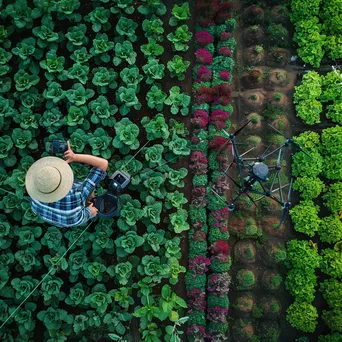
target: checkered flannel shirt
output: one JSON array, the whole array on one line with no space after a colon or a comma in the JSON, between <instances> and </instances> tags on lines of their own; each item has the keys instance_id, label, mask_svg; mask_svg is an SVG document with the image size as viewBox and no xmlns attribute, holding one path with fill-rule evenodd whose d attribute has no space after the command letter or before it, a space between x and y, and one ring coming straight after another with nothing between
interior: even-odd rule
<instances>
[{"instance_id":1,"label":"checkered flannel shirt","mask_svg":"<svg viewBox=\"0 0 342 342\"><path fill-rule=\"evenodd\" d=\"M92 218L91 211L86 205L87 198L94 189L107 174L106 172L98 168L93 167L90 171L87 177L83 182L78 180L74 181L72 188L66 196L57 202L47 203L38 201L31 198L31 207L34 212L45 221L57 227L69 227L82 225Z\"/></svg>"}]
</instances>

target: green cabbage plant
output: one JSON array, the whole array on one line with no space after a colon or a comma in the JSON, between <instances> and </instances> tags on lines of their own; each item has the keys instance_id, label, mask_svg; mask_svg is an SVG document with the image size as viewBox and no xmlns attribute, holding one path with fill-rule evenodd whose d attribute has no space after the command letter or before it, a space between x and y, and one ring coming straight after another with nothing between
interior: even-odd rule
<instances>
[{"instance_id":1,"label":"green cabbage plant","mask_svg":"<svg viewBox=\"0 0 342 342\"><path fill-rule=\"evenodd\" d=\"M99 68L94 68L92 72L93 73L93 77L92 82L96 87L97 85L97 90L100 94L104 94L108 92L109 89L116 89L117 87L117 82L118 74L111 68L101 67L97 67Z\"/></svg>"},{"instance_id":2,"label":"green cabbage plant","mask_svg":"<svg viewBox=\"0 0 342 342\"><path fill-rule=\"evenodd\" d=\"M94 32L104 31L108 31L111 27L110 20L109 21L110 15L110 10L103 7L96 7L94 10L89 13L89 15L85 16L84 19L86 22L90 22L92 24L92 28Z\"/></svg>"},{"instance_id":3,"label":"green cabbage plant","mask_svg":"<svg viewBox=\"0 0 342 342\"><path fill-rule=\"evenodd\" d=\"M191 16L188 2L185 2L181 5L179 5L175 4L172 9L172 15L169 21L169 24L172 26L178 26L180 22L184 21L190 18Z\"/></svg>"},{"instance_id":4,"label":"green cabbage plant","mask_svg":"<svg viewBox=\"0 0 342 342\"><path fill-rule=\"evenodd\" d=\"M192 32L190 31L189 30L188 25L181 25L173 32L169 33L167 36L168 40L172 42L173 44L173 50L176 51L186 51L189 49L189 45L187 43L191 40L192 36Z\"/></svg>"},{"instance_id":5,"label":"green cabbage plant","mask_svg":"<svg viewBox=\"0 0 342 342\"><path fill-rule=\"evenodd\" d=\"M131 150L135 150L139 148L140 144L138 139L139 133L139 127L132 122L128 118L124 118L118 122L115 127L116 135L113 141L113 146L119 149L122 154L127 154Z\"/></svg>"},{"instance_id":6,"label":"green cabbage plant","mask_svg":"<svg viewBox=\"0 0 342 342\"><path fill-rule=\"evenodd\" d=\"M165 67L163 64L159 64L159 62L157 59L150 57L147 64L145 64L142 68L146 76L146 83L148 84L152 84L157 80L162 80L164 77L164 73Z\"/></svg>"},{"instance_id":7,"label":"green cabbage plant","mask_svg":"<svg viewBox=\"0 0 342 342\"><path fill-rule=\"evenodd\" d=\"M113 6L110 9L111 12L115 14L121 13L132 14L133 14L135 10L133 4L133 0L116 0L112 1L114 2Z\"/></svg>"},{"instance_id":8,"label":"green cabbage plant","mask_svg":"<svg viewBox=\"0 0 342 342\"><path fill-rule=\"evenodd\" d=\"M54 74L58 74L62 72L64 69L65 58L62 56L58 57L55 50L50 50L46 55L46 59L41 61L40 62L40 67L48 71L45 72L45 77L51 82L54 78Z\"/></svg>"},{"instance_id":9,"label":"green cabbage plant","mask_svg":"<svg viewBox=\"0 0 342 342\"><path fill-rule=\"evenodd\" d=\"M154 109L154 108L158 111L162 111L164 106L164 103L167 97L167 95L162 89L160 85L153 85L147 93L146 95L147 103L149 108Z\"/></svg>"},{"instance_id":10,"label":"green cabbage plant","mask_svg":"<svg viewBox=\"0 0 342 342\"><path fill-rule=\"evenodd\" d=\"M134 231L131 230L126 232L126 233L115 240L116 250L116 252L118 257L124 257L128 255L133 253L137 247L141 247L144 242L144 238L140 236Z\"/></svg>"},{"instance_id":11,"label":"green cabbage plant","mask_svg":"<svg viewBox=\"0 0 342 342\"><path fill-rule=\"evenodd\" d=\"M157 57L163 54L164 50L163 46L158 44L156 40L151 38L148 39L148 44L141 45L140 49L147 58L152 57Z\"/></svg>"},{"instance_id":12,"label":"green cabbage plant","mask_svg":"<svg viewBox=\"0 0 342 342\"><path fill-rule=\"evenodd\" d=\"M45 127L48 132L50 133L54 133L58 131L61 127L65 125L67 120L66 119L61 112L57 107L55 107L50 110L46 110L41 117L39 122L41 126Z\"/></svg>"},{"instance_id":13,"label":"green cabbage plant","mask_svg":"<svg viewBox=\"0 0 342 342\"><path fill-rule=\"evenodd\" d=\"M39 18L42 14L39 8L35 8L33 9L28 6L26 0L18 0L11 4L7 5L7 6L5 10L6 15L7 15L11 17L14 24L17 28L21 29L25 28L28 29L32 28L33 24L33 20Z\"/></svg>"},{"instance_id":14,"label":"green cabbage plant","mask_svg":"<svg viewBox=\"0 0 342 342\"><path fill-rule=\"evenodd\" d=\"M150 196L146 196L145 200L146 204L147 205L143 208L144 210L144 215L145 219L144 223L148 226L152 224L159 224L161 221L161 214L163 207L162 202L158 201L156 201L154 197Z\"/></svg>"},{"instance_id":15,"label":"green cabbage plant","mask_svg":"<svg viewBox=\"0 0 342 342\"><path fill-rule=\"evenodd\" d=\"M53 332L58 330L62 327L63 323L64 322L68 324L72 324L73 320L73 315L69 314L65 310L61 309L57 309L50 307L46 310L41 311L37 314L37 318L41 321L42 321L46 328L53 334Z\"/></svg>"},{"instance_id":16,"label":"green cabbage plant","mask_svg":"<svg viewBox=\"0 0 342 342\"><path fill-rule=\"evenodd\" d=\"M113 59L113 64L116 66L120 65L123 61L127 62L130 65L134 65L136 60L137 54L134 50L131 42L127 40L126 40L122 43L116 43L114 50L115 52L115 56Z\"/></svg>"},{"instance_id":17,"label":"green cabbage plant","mask_svg":"<svg viewBox=\"0 0 342 342\"><path fill-rule=\"evenodd\" d=\"M75 79L79 81L80 83L85 84L87 83L89 72L89 66L81 64L75 63L74 63L72 67L67 70L64 70L58 77L58 79L62 81L66 81L68 79Z\"/></svg>"},{"instance_id":18,"label":"green cabbage plant","mask_svg":"<svg viewBox=\"0 0 342 342\"><path fill-rule=\"evenodd\" d=\"M103 128L97 128L92 135L92 133L88 134L89 143L92 148L92 154L96 155L97 156L101 156L106 159L110 159L112 152L110 148L109 149L110 144L112 141L112 139L108 134Z\"/></svg>"},{"instance_id":19,"label":"green cabbage plant","mask_svg":"<svg viewBox=\"0 0 342 342\"><path fill-rule=\"evenodd\" d=\"M120 217L117 222L119 230L123 232L130 230L132 227L136 227L137 221L138 221L142 218L144 213L142 209L141 208L141 204L139 200L133 199L132 199L130 195L126 194L125 194L120 197L121 206Z\"/></svg>"},{"instance_id":20,"label":"green cabbage plant","mask_svg":"<svg viewBox=\"0 0 342 342\"><path fill-rule=\"evenodd\" d=\"M118 110L117 106L114 104L110 105L106 97L101 95L96 99L90 102L88 106L92 113L91 118L91 122L95 124L99 124L100 123L104 126L114 127L116 122L114 115Z\"/></svg>"},{"instance_id":21,"label":"green cabbage plant","mask_svg":"<svg viewBox=\"0 0 342 342\"><path fill-rule=\"evenodd\" d=\"M146 131L146 135L148 140L153 140L161 138L166 139L169 137L169 129L164 116L164 115L160 113L156 115L152 118L152 119L148 117L143 117L141 121L141 123L145 129Z\"/></svg>"},{"instance_id":22,"label":"green cabbage plant","mask_svg":"<svg viewBox=\"0 0 342 342\"><path fill-rule=\"evenodd\" d=\"M63 34L60 32L54 32L54 27L55 29L54 23L49 16L44 16L41 21L41 26L37 26L32 29L32 33L38 38L37 41L37 45L41 48L47 48L57 50L58 46L58 42L59 44L64 38Z\"/></svg>"},{"instance_id":23,"label":"green cabbage plant","mask_svg":"<svg viewBox=\"0 0 342 342\"><path fill-rule=\"evenodd\" d=\"M19 70L14 76L15 86L18 91L22 91L26 90L39 83L40 78L39 77L37 74L30 74L26 72L23 70Z\"/></svg>"},{"instance_id":24,"label":"green cabbage plant","mask_svg":"<svg viewBox=\"0 0 342 342\"><path fill-rule=\"evenodd\" d=\"M76 50L74 50L70 57L75 63L79 64L83 64L88 62L91 57L91 54L89 54L85 46Z\"/></svg>"},{"instance_id":25,"label":"green cabbage plant","mask_svg":"<svg viewBox=\"0 0 342 342\"><path fill-rule=\"evenodd\" d=\"M151 20L145 19L142 24L143 31L145 32L145 37L149 39L154 39L155 41L162 42L163 40L163 32L164 34L163 22L162 20L154 16L150 18L152 19Z\"/></svg>"},{"instance_id":26,"label":"green cabbage plant","mask_svg":"<svg viewBox=\"0 0 342 342\"><path fill-rule=\"evenodd\" d=\"M167 63L167 67L170 72L171 77L177 77L178 81L183 81L185 78L185 73L189 67L190 65L190 61L183 61L182 57L178 55L174 55L174 57Z\"/></svg>"},{"instance_id":27,"label":"green cabbage plant","mask_svg":"<svg viewBox=\"0 0 342 342\"><path fill-rule=\"evenodd\" d=\"M107 34L103 33L103 34L98 33L93 41L93 46L90 50L91 55L95 56L95 60L94 58L96 64L107 63L110 61L110 55L107 53L114 49L114 42L109 41L108 38Z\"/></svg>"},{"instance_id":28,"label":"green cabbage plant","mask_svg":"<svg viewBox=\"0 0 342 342\"><path fill-rule=\"evenodd\" d=\"M170 214L169 213L170 223L169 227L177 234L190 229L190 227L188 223L187 222L188 213L186 210L183 209L177 210L177 212Z\"/></svg>"},{"instance_id":29,"label":"green cabbage plant","mask_svg":"<svg viewBox=\"0 0 342 342\"><path fill-rule=\"evenodd\" d=\"M143 0L141 1L145 4L139 6L138 9L139 13L140 13L146 16L146 17L150 17L152 14L156 14L157 16L161 16L165 14L166 12L166 7L163 3L162 0Z\"/></svg>"},{"instance_id":30,"label":"green cabbage plant","mask_svg":"<svg viewBox=\"0 0 342 342\"><path fill-rule=\"evenodd\" d=\"M169 90L170 96L166 99L164 103L171 106L171 113L176 115L179 111L183 116L188 115L189 111L189 106L191 101L191 97L185 93L181 93L180 91L180 87L176 86L174 86Z\"/></svg>"},{"instance_id":31,"label":"green cabbage plant","mask_svg":"<svg viewBox=\"0 0 342 342\"><path fill-rule=\"evenodd\" d=\"M67 48L69 52L73 52L77 49L78 49L82 46L87 45L89 39L86 34L87 28L85 24L78 24L77 26L73 26L68 28L68 33L64 36L68 39Z\"/></svg>"},{"instance_id":32,"label":"green cabbage plant","mask_svg":"<svg viewBox=\"0 0 342 342\"><path fill-rule=\"evenodd\" d=\"M137 29L138 25L134 20L126 18L127 17L120 16L119 20L116 26L116 30L119 35L124 39L128 39L129 41L133 42L137 41L138 37L135 33L136 27Z\"/></svg>"},{"instance_id":33,"label":"green cabbage plant","mask_svg":"<svg viewBox=\"0 0 342 342\"><path fill-rule=\"evenodd\" d=\"M61 85L57 82L53 81L49 81L47 84L47 88L45 89L44 90L43 95L46 100L47 100L46 105L47 109L51 109L56 106L55 105L55 104L64 99L66 94Z\"/></svg>"},{"instance_id":34,"label":"green cabbage plant","mask_svg":"<svg viewBox=\"0 0 342 342\"><path fill-rule=\"evenodd\" d=\"M84 306L85 290L86 286L83 286L83 284L79 282L74 286L70 288L70 292L68 296L66 297L65 302L67 304L75 307L80 306L80 307Z\"/></svg>"}]
</instances>

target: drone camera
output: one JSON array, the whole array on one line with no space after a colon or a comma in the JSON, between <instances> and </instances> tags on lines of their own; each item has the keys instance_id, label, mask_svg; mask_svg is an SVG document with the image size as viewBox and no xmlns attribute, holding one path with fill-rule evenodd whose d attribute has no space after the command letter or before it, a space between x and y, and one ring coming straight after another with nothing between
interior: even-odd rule
<instances>
[{"instance_id":1,"label":"drone camera","mask_svg":"<svg viewBox=\"0 0 342 342\"><path fill-rule=\"evenodd\" d=\"M53 139L51 144L50 151L51 153L56 154L61 154L68 150L68 146L67 141L59 139Z\"/></svg>"}]
</instances>

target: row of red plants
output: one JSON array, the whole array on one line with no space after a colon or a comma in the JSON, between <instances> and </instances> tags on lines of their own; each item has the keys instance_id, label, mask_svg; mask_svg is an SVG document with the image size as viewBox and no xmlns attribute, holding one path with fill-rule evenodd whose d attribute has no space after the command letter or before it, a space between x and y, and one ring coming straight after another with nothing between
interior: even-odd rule
<instances>
[{"instance_id":1,"label":"row of red plants","mask_svg":"<svg viewBox=\"0 0 342 342\"><path fill-rule=\"evenodd\" d=\"M226 11L228 2L208 1L200 1L196 4L199 15L199 23L196 27L196 56L197 64L194 68L194 90L192 151L190 167L193 173L193 185L190 210L191 229L189 233L189 269L186 280L189 312L189 319L188 337L189 341L220 341L225 339L228 327L227 319L228 315L228 294L230 279L228 272L231 264L229 255L228 236L228 212L225 200L225 193L228 188L226 177L223 171L227 164L227 160L223 153L228 144L222 129L228 129L230 124L228 119L232 110L230 103L231 89L230 81L233 64L231 57L232 53L232 37L228 31L232 26L231 14ZM225 53L225 41L230 53ZM221 60L229 58L229 63ZM209 16L205 21L204 14ZM214 194L213 189L220 197ZM230 68L225 69L228 64Z\"/></svg>"}]
</instances>

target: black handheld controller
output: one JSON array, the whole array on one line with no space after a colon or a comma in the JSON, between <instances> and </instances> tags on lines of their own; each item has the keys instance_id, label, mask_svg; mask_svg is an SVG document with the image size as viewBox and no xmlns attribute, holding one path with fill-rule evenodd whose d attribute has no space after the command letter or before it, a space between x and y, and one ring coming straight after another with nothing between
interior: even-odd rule
<instances>
[{"instance_id":1,"label":"black handheld controller","mask_svg":"<svg viewBox=\"0 0 342 342\"><path fill-rule=\"evenodd\" d=\"M68 146L67 141L58 139L54 139L51 144L50 151L51 153L55 154L59 153L61 154L68 150Z\"/></svg>"}]
</instances>

